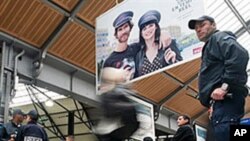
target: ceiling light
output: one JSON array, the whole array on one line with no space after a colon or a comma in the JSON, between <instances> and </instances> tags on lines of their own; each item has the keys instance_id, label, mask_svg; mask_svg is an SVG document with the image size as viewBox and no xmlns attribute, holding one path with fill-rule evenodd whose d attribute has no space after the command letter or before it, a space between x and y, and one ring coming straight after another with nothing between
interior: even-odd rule
<instances>
[{"instance_id":1,"label":"ceiling light","mask_svg":"<svg viewBox=\"0 0 250 141\"><path fill-rule=\"evenodd\" d=\"M47 99L49 100L45 101L45 105L48 107L52 107L54 104L54 103L51 99Z\"/></svg>"}]
</instances>

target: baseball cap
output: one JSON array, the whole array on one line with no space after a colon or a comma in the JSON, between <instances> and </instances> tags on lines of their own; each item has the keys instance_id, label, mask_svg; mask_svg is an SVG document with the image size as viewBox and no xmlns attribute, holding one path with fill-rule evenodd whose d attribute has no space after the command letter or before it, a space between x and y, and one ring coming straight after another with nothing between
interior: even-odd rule
<instances>
[{"instance_id":1,"label":"baseball cap","mask_svg":"<svg viewBox=\"0 0 250 141\"><path fill-rule=\"evenodd\" d=\"M22 111L21 109L16 109L14 110L13 111L13 116L16 115L23 115L24 116L25 115Z\"/></svg>"},{"instance_id":2,"label":"baseball cap","mask_svg":"<svg viewBox=\"0 0 250 141\"><path fill-rule=\"evenodd\" d=\"M149 10L151 11L146 12L139 20L138 24L139 28L143 28L141 27L146 23L151 21L155 21L155 22L159 23L160 19L161 19L161 15L158 11L154 10Z\"/></svg>"},{"instance_id":3,"label":"baseball cap","mask_svg":"<svg viewBox=\"0 0 250 141\"><path fill-rule=\"evenodd\" d=\"M117 28L129 21L132 20L133 14L133 12L131 11L126 11L122 13L114 20L113 25L114 28Z\"/></svg>"},{"instance_id":4,"label":"baseball cap","mask_svg":"<svg viewBox=\"0 0 250 141\"><path fill-rule=\"evenodd\" d=\"M31 110L25 115L29 115L32 119L37 120L38 118L38 114L36 110Z\"/></svg>"},{"instance_id":5,"label":"baseball cap","mask_svg":"<svg viewBox=\"0 0 250 141\"><path fill-rule=\"evenodd\" d=\"M195 29L195 25L197 21L198 21L198 22L207 20L213 23L214 21L215 23L214 18L211 17L206 15L204 15L196 19L191 19L188 24L188 27L191 29Z\"/></svg>"}]
</instances>

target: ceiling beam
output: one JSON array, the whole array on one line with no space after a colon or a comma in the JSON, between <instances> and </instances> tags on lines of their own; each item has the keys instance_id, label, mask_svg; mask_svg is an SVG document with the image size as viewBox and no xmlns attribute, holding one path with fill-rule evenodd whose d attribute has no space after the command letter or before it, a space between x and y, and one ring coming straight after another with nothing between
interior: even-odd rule
<instances>
[{"instance_id":1,"label":"ceiling beam","mask_svg":"<svg viewBox=\"0 0 250 141\"><path fill-rule=\"evenodd\" d=\"M246 22L239 12L235 7L230 0L224 0L227 5L235 15L240 22L248 33L250 34L250 28L249 30L248 26Z\"/></svg>"},{"instance_id":2,"label":"ceiling beam","mask_svg":"<svg viewBox=\"0 0 250 141\"><path fill-rule=\"evenodd\" d=\"M77 13L78 13L80 9L85 2L86 1L80 0L82 1L79 1L72 11L70 13L66 13L68 12L62 9L62 8L58 6L57 10L60 12L63 12L65 14L63 19L57 27L48 38L42 46L42 50L41 59L44 59L46 56L48 50L55 42L59 37L61 34L75 18ZM43 3L49 4L50 6L55 5L53 2L47 0L43 0ZM55 6L52 7L55 8ZM61 9L58 9L59 8Z\"/></svg>"},{"instance_id":3,"label":"ceiling beam","mask_svg":"<svg viewBox=\"0 0 250 141\"><path fill-rule=\"evenodd\" d=\"M195 75L194 75L182 85L177 88L172 92L162 99L159 103L160 107L161 106L170 99L176 96L176 94L185 88L187 88L190 83L192 83L196 78L197 80L198 74L197 72Z\"/></svg>"},{"instance_id":4,"label":"ceiling beam","mask_svg":"<svg viewBox=\"0 0 250 141\"><path fill-rule=\"evenodd\" d=\"M87 22L81 19L76 16L70 16L71 14L67 11L62 8L56 4L51 2L51 1L46 0L42 0L43 2L44 3L50 6L58 11L67 17L71 17L72 21L74 21L79 24L83 26L92 32L95 33L95 27L93 26ZM72 10L76 9L75 12L78 12L78 7L81 8L84 4L85 4L86 0L80 0L82 1L78 3L76 7L77 7L77 8L75 8Z\"/></svg>"},{"instance_id":5,"label":"ceiling beam","mask_svg":"<svg viewBox=\"0 0 250 141\"><path fill-rule=\"evenodd\" d=\"M31 96L32 94L36 100L38 102L36 102L39 106L42 111L46 114L46 118L47 116L52 126L54 126L57 132L58 134L59 132L60 138L65 139L65 138L61 130L59 129L54 120L48 112L44 106L43 103L40 102L38 97L36 96L38 95L33 95L34 92L34 90L32 88L28 87L27 90L29 89L30 94L29 92L29 94L31 99L33 99ZM31 101L34 102L34 100ZM37 112L38 112L38 111L36 108Z\"/></svg>"},{"instance_id":6,"label":"ceiling beam","mask_svg":"<svg viewBox=\"0 0 250 141\"><path fill-rule=\"evenodd\" d=\"M246 30L243 26L235 32L236 37L238 38L243 35L246 31ZM245 23L247 24L248 30L250 30L250 20L249 20Z\"/></svg>"},{"instance_id":7,"label":"ceiling beam","mask_svg":"<svg viewBox=\"0 0 250 141\"><path fill-rule=\"evenodd\" d=\"M163 73L165 77L169 78L175 82L177 84L181 86L182 86L185 84L177 78L168 73L169 72L163 71L165 72L161 72Z\"/></svg>"}]
</instances>

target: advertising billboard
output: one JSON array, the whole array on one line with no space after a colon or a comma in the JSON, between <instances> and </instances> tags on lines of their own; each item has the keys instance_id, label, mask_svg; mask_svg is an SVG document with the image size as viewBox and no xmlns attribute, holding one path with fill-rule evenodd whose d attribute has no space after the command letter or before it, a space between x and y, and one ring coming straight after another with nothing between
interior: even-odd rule
<instances>
[{"instance_id":1,"label":"advertising billboard","mask_svg":"<svg viewBox=\"0 0 250 141\"><path fill-rule=\"evenodd\" d=\"M96 58L97 89L101 89L103 84L107 82L132 82L143 78L153 74L173 67L196 58L200 57L203 44L197 38L195 32L188 28L188 22L190 19L199 17L204 14L203 0L145 0L141 1L135 0L126 0L116 6L100 16L96 20Z\"/></svg>"},{"instance_id":2,"label":"advertising billboard","mask_svg":"<svg viewBox=\"0 0 250 141\"><path fill-rule=\"evenodd\" d=\"M196 140L199 141L206 141L207 129L197 124L195 124L194 128L195 126L195 132Z\"/></svg>"}]
</instances>

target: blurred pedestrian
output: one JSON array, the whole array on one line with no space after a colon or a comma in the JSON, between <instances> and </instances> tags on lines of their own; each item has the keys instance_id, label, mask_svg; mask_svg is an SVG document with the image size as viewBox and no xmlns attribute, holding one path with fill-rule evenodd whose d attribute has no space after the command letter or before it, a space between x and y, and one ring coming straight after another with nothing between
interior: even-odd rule
<instances>
[{"instance_id":1,"label":"blurred pedestrian","mask_svg":"<svg viewBox=\"0 0 250 141\"><path fill-rule=\"evenodd\" d=\"M100 141L121 141L125 139L127 139L137 130L139 126L139 122L137 121L137 117L136 110L134 102L131 101L129 97L134 92L130 89L124 86L118 85L113 88L112 89L105 92L100 96L101 102L101 107L103 110L103 117L99 122L96 128L95 127L95 131Z\"/></svg>"}]
</instances>

